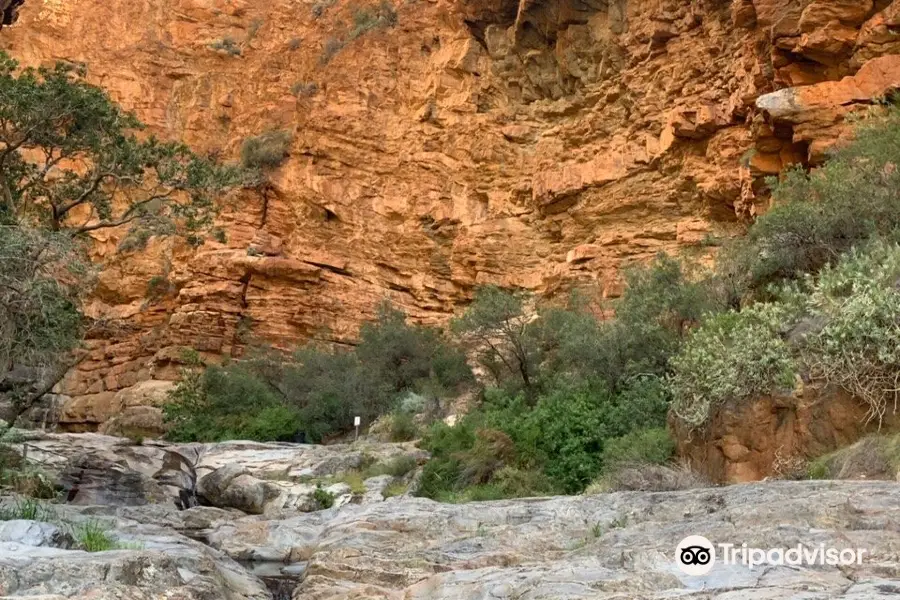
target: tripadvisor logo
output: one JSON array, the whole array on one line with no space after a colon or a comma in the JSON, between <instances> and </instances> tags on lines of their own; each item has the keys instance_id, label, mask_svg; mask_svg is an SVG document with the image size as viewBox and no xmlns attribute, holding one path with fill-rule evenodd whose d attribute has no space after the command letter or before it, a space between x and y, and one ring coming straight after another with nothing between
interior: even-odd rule
<instances>
[{"instance_id":1,"label":"tripadvisor logo","mask_svg":"<svg viewBox=\"0 0 900 600\"><path fill-rule=\"evenodd\" d=\"M676 546L675 559L676 566L685 574L695 576L705 575L711 571L717 560L717 548L720 562L725 565L743 565L752 570L759 565L781 565L798 566L805 565L840 566L861 565L867 550L860 548L829 548L822 544L812 547L801 544L788 548L776 548L764 549L748 547L746 543L739 545L724 543L715 545L703 536L692 535L685 538Z\"/></svg>"},{"instance_id":2,"label":"tripadvisor logo","mask_svg":"<svg viewBox=\"0 0 900 600\"><path fill-rule=\"evenodd\" d=\"M712 543L706 538L702 536L693 535L685 538L677 545L675 556L675 562L679 569L687 575L698 576L707 574L715 564L715 549Z\"/></svg>"}]
</instances>

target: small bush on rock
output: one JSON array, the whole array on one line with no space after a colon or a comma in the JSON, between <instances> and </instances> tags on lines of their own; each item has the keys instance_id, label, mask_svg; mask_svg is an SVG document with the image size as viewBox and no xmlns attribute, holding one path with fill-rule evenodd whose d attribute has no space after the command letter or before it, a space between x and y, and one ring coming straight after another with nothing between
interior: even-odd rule
<instances>
[{"instance_id":1,"label":"small bush on rock","mask_svg":"<svg viewBox=\"0 0 900 600\"><path fill-rule=\"evenodd\" d=\"M279 130L264 133L258 136L247 138L243 143L241 149L241 162L245 169L271 169L279 166L287 159L293 136L287 131Z\"/></svg>"},{"instance_id":2,"label":"small bush on rock","mask_svg":"<svg viewBox=\"0 0 900 600\"><path fill-rule=\"evenodd\" d=\"M335 496L319 485L314 489L313 498L320 509L327 509L333 507L335 500Z\"/></svg>"},{"instance_id":3,"label":"small bush on rock","mask_svg":"<svg viewBox=\"0 0 900 600\"><path fill-rule=\"evenodd\" d=\"M100 552L117 549L118 545L113 537L111 537L109 528L97 521L89 521L74 528L74 537L76 542L81 549L88 552Z\"/></svg>"}]
</instances>

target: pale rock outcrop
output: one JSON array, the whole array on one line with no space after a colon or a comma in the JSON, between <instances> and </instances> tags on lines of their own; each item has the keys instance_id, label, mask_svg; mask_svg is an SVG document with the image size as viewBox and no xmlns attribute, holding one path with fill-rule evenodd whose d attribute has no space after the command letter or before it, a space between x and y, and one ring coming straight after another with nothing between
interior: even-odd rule
<instances>
[{"instance_id":1,"label":"pale rock outcrop","mask_svg":"<svg viewBox=\"0 0 900 600\"><path fill-rule=\"evenodd\" d=\"M351 501L351 491L346 484L323 481L327 477L407 457L421 465L429 455L411 443L375 443L337 444L329 446L235 441L209 444L175 444L149 440L139 445L128 439L96 434L57 434L22 431L23 440L10 446L38 463L57 478L68 503L81 505L133 506L159 504L190 508L202 500L217 506L257 514L289 510L309 511L321 508L314 497L318 483L323 483L325 491L334 496L336 506ZM374 492L357 501L384 501L380 494ZM380 487L366 486L380 493Z\"/></svg>"},{"instance_id":2,"label":"pale rock outcrop","mask_svg":"<svg viewBox=\"0 0 900 600\"><path fill-rule=\"evenodd\" d=\"M73 545L74 541L70 533L63 530L58 526L45 522L30 520L11 520L0 522L0 543L11 544L19 544L31 547L45 547L68 548Z\"/></svg>"},{"instance_id":3,"label":"pale rock outcrop","mask_svg":"<svg viewBox=\"0 0 900 600\"><path fill-rule=\"evenodd\" d=\"M73 527L86 522L102 523L119 548L94 554L68 548L54 525L24 521L0 524L0 598L113 599L249 600L381 598L387 600L455 600L460 598L600 600L690 598L700 600L844 599L870 600L895 594L900 576L900 513L900 486L891 481L772 481L723 487L707 487L675 492L631 492L449 504L406 496L306 513L290 510L255 515L209 507L178 509L171 503L133 506L55 506L55 520ZM715 543L747 544L750 548L861 548L867 551L860 562L843 566L766 564L755 567L719 562L704 576L687 576L674 565L675 546L688 535L703 535ZM249 470L234 447L225 449L236 465L218 468L232 474ZM259 445L245 455L259 467L264 448ZM56 436L44 440L58 448L73 436ZM84 435L96 444L103 436ZM215 444L205 448L215 456Z\"/></svg>"},{"instance_id":4,"label":"pale rock outcrop","mask_svg":"<svg viewBox=\"0 0 900 600\"><path fill-rule=\"evenodd\" d=\"M898 486L887 482L771 482L679 492L653 493L636 492L447 505L423 499L403 499L273 520L250 516L215 528L207 536L210 544L231 556L246 559L300 562L306 566L293 598L411 598L433 600L467 598L589 598L593 599L686 597L710 600L801 598L815 590L815 598L873 599L895 587L898 576L896 551ZM762 565L751 571L746 566L717 564L706 577L685 576L673 564L674 547L687 535L703 535L713 541L760 548L793 547L797 545L868 549L862 564L839 568Z\"/></svg>"}]
</instances>

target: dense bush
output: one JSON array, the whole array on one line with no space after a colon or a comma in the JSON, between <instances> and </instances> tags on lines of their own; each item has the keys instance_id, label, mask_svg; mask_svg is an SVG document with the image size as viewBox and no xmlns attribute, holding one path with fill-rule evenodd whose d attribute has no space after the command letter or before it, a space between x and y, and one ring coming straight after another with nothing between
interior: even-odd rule
<instances>
[{"instance_id":1,"label":"dense bush","mask_svg":"<svg viewBox=\"0 0 900 600\"><path fill-rule=\"evenodd\" d=\"M613 391L626 386L629 379L638 374L664 375L668 370L668 360L680 346L692 326L698 323L704 314L721 308L708 284L695 273L687 272L684 262L660 254L650 265L634 267L626 272L626 292L614 306L616 319L600 321L582 297L573 296L566 306L542 305L524 293L507 291L491 286L479 289L473 302L465 313L453 323L453 330L471 344L478 361L491 376L494 384L510 390L523 389L533 398L539 392L552 390L559 380L603 379Z\"/></svg>"},{"instance_id":2,"label":"dense bush","mask_svg":"<svg viewBox=\"0 0 900 600\"><path fill-rule=\"evenodd\" d=\"M234 364L221 367L212 365L202 372L186 372L182 380L172 393L171 402L164 407L165 416L170 426L167 437L174 441L217 441L233 439L270 440L291 440L296 434L300 425L297 413L283 403L276 392L244 365Z\"/></svg>"},{"instance_id":3,"label":"dense bush","mask_svg":"<svg viewBox=\"0 0 900 600\"><path fill-rule=\"evenodd\" d=\"M258 136L250 137L244 140L241 149L241 161L243 166L248 169L271 169L279 166L288 158L292 136L288 131L278 130L266 132Z\"/></svg>"},{"instance_id":4,"label":"dense bush","mask_svg":"<svg viewBox=\"0 0 900 600\"><path fill-rule=\"evenodd\" d=\"M377 321L362 327L360 344L352 351L303 348L291 356L265 354L221 367L209 367L204 374L189 373L176 388L166 409L166 416L171 425L169 437L180 441L237 438L263 440L282 440L295 439L315 442L352 429L354 417L359 416L365 425L394 409L410 391L435 395L454 394L473 379L462 354L448 345L435 330L407 324L403 314L384 305L379 312Z\"/></svg>"},{"instance_id":5,"label":"dense bush","mask_svg":"<svg viewBox=\"0 0 900 600\"><path fill-rule=\"evenodd\" d=\"M787 308L780 304L758 304L739 312L723 313L712 317L693 333L683 349L671 360L673 369L669 382L673 399L672 410L677 417L690 426L699 427L706 423L716 406L774 392L779 389L792 386L796 366L789 348L780 334L791 317Z\"/></svg>"},{"instance_id":6,"label":"dense bush","mask_svg":"<svg viewBox=\"0 0 900 600\"><path fill-rule=\"evenodd\" d=\"M373 371L375 379L393 394L404 392L434 392L436 387L452 391L472 381L473 377L464 354L444 341L436 329L407 324L405 314L383 303L379 308L376 321L362 325L360 336L360 342L356 349L356 354L367 370Z\"/></svg>"},{"instance_id":7,"label":"dense bush","mask_svg":"<svg viewBox=\"0 0 900 600\"><path fill-rule=\"evenodd\" d=\"M3 223L0 218L0 394L9 390L17 398L22 391L21 382L8 379L15 369L30 368L56 370L66 359L68 354L79 342L82 331L82 319L79 309L79 298L90 270L78 247L69 235Z\"/></svg>"},{"instance_id":8,"label":"dense bush","mask_svg":"<svg viewBox=\"0 0 900 600\"><path fill-rule=\"evenodd\" d=\"M540 396L532 407L523 394L514 395L500 390L489 390L481 408L467 415L453 427L439 423L432 426L423 440L423 445L434 457L425 467L419 494L438 499L466 496L471 486L481 487L480 495L489 493L497 497L580 491L601 472L605 440L624 436L638 426L664 425L667 405L661 381L651 378L640 378L616 395L602 382L584 382L559 386Z\"/></svg>"},{"instance_id":9,"label":"dense bush","mask_svg":"<svg viewBox=\"0 0 900 600\"><path fill-rule=\"evenodd\" d=\"M549 360L548 367L554 372L582 378L603 378L613 390L626 385L630 378L640 374L666 375L670 358L679 348L691 328L707 314L721 308L706 280L686 270L685 263L660 254L650 265L632 268L626 272L626 288L622 298L615 305L615 319L602 322L583 310L547 311L543 319L550 334L543 337L555 338L557 351Z\"/></svg>"},{"instance_id":10,"label":"dense bush","mask_svg":"<svg viewBox=\"0 0 900 600\"><path fill-rule=\"evenodd\" d=\"M672 359L673 371L669 381L674 400L672 408L674 415L691 426L699 427L706 423L714 407L723 403L766 394L792 387L793 373L801 372L841 387L869 405L869 418L881 420L887 410L899 400L897 389L900 370L900 290L896 287L900 276L900 248L893 242L876 239L846 253L834 262L826 265L814 276L809 275L801 281L770 288L773 300L709 318L691 337L681 352Z\"/></svg>"},{"instance_id":11,"label":"dense bush","mask_svg":"<svg viewBox=\"0 0 900 600\"><path fill-rule=\"evenodd\" d=\"M604 447L602 459L605 471L623 465L652 464L662 465L667 463L671 460L675 450L675 444L668 431L662 427L655 427L633 431L623 436L608 440Z\"/></svg>"},{"instance_id":12,"label":"dense bush","mask_svg":"<svg viewBox=\"0 0 900 600\"><path fill-rule=\"evenodd\" d=\"M869 418L882 419L889 407L896 407L900 396L900 301L897 283L900 279L900 247L893 243L877 241L864 248L854 249L832 268L825 268L813 284L807 300L807 312L811 321L822 325L799 340L804 362L812 374L842 387L870 405Z\"/></svg>"},{"instance_id":13,"label":"dense bush","mask_svg":"<svg viewBox=\"0 0 900 600\"><path fill-rule=\"evenodd\" d=\"M900 160L900 109L893 108L882 118L877 118L859 128L856 141L836 153L824 166L809 173L799 168L790 169L780 180L771 181L775 205L751 227L745 240L727 245L720 262L722 274L736 283L734 292L738 297L748 292L759 296L768 285L786 279L795 279L836 261L841 254L878 234L888 234L900 227L900 173L896 167Z\"/></svg>"}]
</instances>

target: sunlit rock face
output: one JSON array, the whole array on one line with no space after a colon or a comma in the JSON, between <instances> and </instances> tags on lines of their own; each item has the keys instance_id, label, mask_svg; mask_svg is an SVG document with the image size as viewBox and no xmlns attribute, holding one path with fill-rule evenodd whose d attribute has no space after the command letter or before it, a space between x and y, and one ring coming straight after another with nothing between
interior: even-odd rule
<instances>
[{"instance_id":1,"label":"sunlit rock face","mask_svg":"<svg viewBox=\"0 0 900 600\"><path fill-rule=\"evenodd\" d=\"M193 347L209 359L239 355L253 339L287 348L312 338L352 343L359 326L386 297L419 321L442 324L479 284L496 283L553 295L579 285L606 297L620 293L619 268L666 251L699 245L709 233L727 234L736 221L764 211L768 201L763 179L796 162L819 161L827 149L847 136L846 116L899 85L900 3L868 0L651 0L422 0L389 6L361 1L133 0L5 1L0 46L31 66L64 58L87 63L90 77L163 137L183 139L200 151L235 159L246 137L279 128L293 133L290 156L263 191L244 190L224 200L220 222L227 237L194 250L174 241L151 240L145 250L115 255L122 231L98 232L94 253L104 267L88 312L115 325L93 330L90 355L68 377L60 391L74 398L93 396L108 406L115 393L147 379L177 379L181 347ZM100 427L82 399L73 429ZM149 281L163 286L148 298Z\"/></svg>"}]
</instances>

